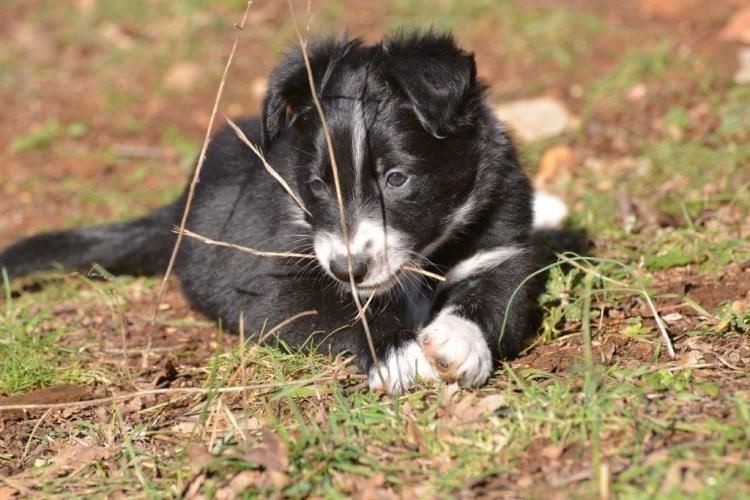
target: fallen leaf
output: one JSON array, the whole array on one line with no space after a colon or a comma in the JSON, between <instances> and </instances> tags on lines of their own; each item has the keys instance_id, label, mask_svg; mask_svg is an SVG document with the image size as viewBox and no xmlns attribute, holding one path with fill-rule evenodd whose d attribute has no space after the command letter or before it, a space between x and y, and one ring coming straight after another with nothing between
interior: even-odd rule
<instances>
[{"instance_id":1,"label":"fallen leaf","mask_svg":"<svg viewBox=\"0 0 750 500\"><path fill-rule=\"evenodd\" d=\"M676 461L670 464L663 481L660 490L662 494L665 494L672 491L683 483L683 474L688 470L698 470L702 467L701 463L696 460L685 459Z\"/></svg>"},{"instance_id":2,"label":"fallen leaf","mask_svg":"<svg viewBox=\"0 0 750 500\"><path fill-rule=\"evenodd\" d=\"M206 465L214 459L214 456L207 450L203 444L196 442L192 442L187 445L186 452L191 469L195 475L202 470Z\"/></svg>"},{"instance_id":3,"label":"fallen leaf","mask_svg":"<svg viewBox=\"0 0 750 500\"><path fill-rule=\"evenodd\" d=\"M108 459L111 455L111 451L103 447L73 446L62 450L55 460L52 466L45 472L45 476L59 475L65 472L79 469L88 465L96 461Z\"/></svg>"},{"instance_id":4,"label":"fallen leaf","mask_svg":"<svg viewBox=\"0 0 750 500\"><path fill-rule=\"evenodd\" d=\"M517 486L524 489L531 487L534 483L534 482L533 478L529 475L524 475L519 478L516 483Z\"/></svg>"},{"instance_id":5,"label":"fallen leaf","mask_svg":"<svg viewBox=\"0 0 750 500\"><path fill-rule=\"evenodd\" d=\"M670 323L674 323L679 321L683 319L683 315L678 312L674 312L662 316L662 318L665 322Z\"/></svg>"},{"instance_id":6,"label":"fallen leaf","mask_svg":"<svg viewBox=\"0 0 750 500\"><path fill-rule=\"evenodd\" d=\"M543 448L540 453L544 457L550 460L557 460L561 456L564 451L565 447L561 445L551 445Z\"/></svg>"},{"instance_id":7,"label":"fallen leaf","mask_svg":"<svg viewBox=\"0 0 750 500\"><path fill-rule=\"evenodd\" d=\"M198 492L205 481L207 475L203 474L197 474L193 479L189 481L184 490L182 496L183 499L188 500L201 500L206 497Z\"/></svg>"},{"instance_id":8,"label":"fallen leaf","mask_svg":"<svg viewBox=\"0 0 750 500\"><path fill-rule=\"evenodd\" d=\"M557 145L545 151L539 163L537 174L534 180L535 187L540 188L557 179L562 178L571 174L575 166L574 152L571 148L565 145Z\"/></svg>"},{"instance_id":9,"label":"fallen leaf","mask_svg":"<svg viewBox=\"0 0 750 500\"><path fill-rule=\"evenodd\" d=\"M506 399L503 394L493 394L480 399L477 405L480 415L484 414L488 414L492 413L501 407L505 405Z\"/></svg>"},{"instance_id":10,"label":"fallen leaf","mask_svg":"<svg viewBox=\"0 0 750 500\"><path fill-rule=\"evenodd\" d=\"M243 471L234 476L215 492L215 498L218 500L231 500L237 497L237 495L256 483L260 474L258 471L249 471Z\"/></svg>"},{"instance_id":11,"label":"fallen leaf","mask_svg":"<svg viewBox=\"0 0 750 500\"><path fill-rule=\"evenodd\" d=\"M425 451L427 448L424 439L414 420L410 418L407 423L407 433L411 441L415 446L416 450Z\"/></svg>"},{"instance_id":12,"label":"fallen leaf","mask_svg":"<svg viewBox=\"0 0 750 500\"><path fill-rule=\"evenodd\" d=\"M738 42L748 44L750 44L750 6L741 9L733 15L724 27L719 34L719 38L724 41Z\"/></svg>"},{"instance_id":13,"label":"fallen leaf","mask_svg":"<svg viewBox=\"0 0 750 500\"><path fill-rule=\"evenodd\" d=\"M0 488L0 500L11 500L16 498L20 495L19 491L13 488L4 486Z\"/></svg>"},{"instance_id":14,"label":"fallen leaf","mask_svg":"<svg viewBox=\"0 0 750 500\"><path fill-rule=\"evenodd\" d=\"M247 461L262 467L269 471L275 471L286 472L289 465L287 449L281 440L267 427L261 428L262 442L261 446L255 448L247 452L244 457Z\"/></svg>"}]
</instances>

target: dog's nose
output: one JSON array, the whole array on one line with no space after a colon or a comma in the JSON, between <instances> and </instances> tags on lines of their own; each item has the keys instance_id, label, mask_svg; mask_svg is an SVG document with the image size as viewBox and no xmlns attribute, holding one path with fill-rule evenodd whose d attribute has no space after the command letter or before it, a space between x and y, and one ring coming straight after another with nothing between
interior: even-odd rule
<instances>
[{"instance_id":1,"label":"dog's nose","mask_svg":"<svg viewBox=\"0 0 750 500\"><path fill-rule=\"evenodd\" d=\"M333 259L329 262L330 272L337 278L348 283L349 279L349 276L347 260L347 256L341 256ZM368 270L368 259L364 257L352 255L351 257L352 261L352 276L355 283L360 283L366 275Z\"/></svg>"}]
</instances>

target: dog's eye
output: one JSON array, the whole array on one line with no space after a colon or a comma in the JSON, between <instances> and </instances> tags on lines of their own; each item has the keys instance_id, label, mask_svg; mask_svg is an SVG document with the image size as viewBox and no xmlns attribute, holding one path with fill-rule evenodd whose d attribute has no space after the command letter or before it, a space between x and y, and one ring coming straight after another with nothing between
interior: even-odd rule
<instances>
[{"instance_id":1,"label":"dog's eye","mask_svg":"<svg viewBox=\"0 0 750 500\"><path fill-rule=\"evenodd\" d=\"M327 191L327 186L323 180L317 177L309 180L309 185L312 192L315 196L321 196Z\"/></svg>"},{"instance_id":2,"label":"dog's eye","mask_svg":"<svg viewBox=\"0 0 750 500\"><path fill-rule=\"evenodd\" d=\"M401 172L397 171L393 171L388 174L386 180L387 185L391 187L400 187L404 185L408 180L408 176Z\"/></svg>"}]
</instances>

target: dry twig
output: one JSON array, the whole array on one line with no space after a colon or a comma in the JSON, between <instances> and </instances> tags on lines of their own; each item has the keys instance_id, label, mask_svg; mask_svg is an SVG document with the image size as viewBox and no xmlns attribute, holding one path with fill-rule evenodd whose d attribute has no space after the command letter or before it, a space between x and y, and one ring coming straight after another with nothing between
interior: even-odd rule
<instances>
[{"instance_id":1,"label":"dry twig","mask_svg":"<svg viewBox=\"0 0 750 500\"><path fill-rule=\"evenodd\" d=\"M190 238L195 239L209 245L231 248L242 252L257 256L264 257L299 258L304 259L315 259L315 255L287 252L263 251L227 242L215 240L198 234L184 228L174 227L173 231L178 234L182 234Z\"/></svg>"},{"instance_id":2,"label":"dry twig","mask_svg":"<svg viewBox=\"0 0 750 500\"><path fill-rule=\"evenodd\" d=\"M151 322L151 332L156 322L160 305L166 291L168 280L173 269L182 240L182 232L185 228L196 188L199 181L214 123L223 92L228 73L238 46L241 33L245 25L253 0L249 0L240 23L236 25L237 31L232 48L226 62L216 95L200 154L189 188L185 206L180 223L180 231L178 235L154 305L154 309ZM148 345L152 344L150 332Z\"/></svg>"},{"instance_id":3,"label":"dry twig","mask_svg":"<svg viewBox=\"0 0 750 500\"><path fill-rule=\"evenodd\" d=\"M304 386L316 383L349 379L362 377L348 374L339 376L325 376L298 380L290 382L273 382L236 386L213 388L165 388L137 391L115 396L72 402L44 404L22 404L0 405L0 412L14 410L48 410L90 407L149 396L168 394L175 395L198 395L236 393L241 393L248 391L270 389L282 389L287 387Z\"/></svg>"},{"instance_id":4,"label":"dry twig","mask_svg":"<svg viewBox=\"0 0 750 500\"><path fill-rule=\"evenodd\" d=\"M244 133L232 120L225 116L226 121L234 131L238 138L251 149L256 156L260 159L264 167L273 178L278 181L285 190L294 200L304 212L311 216L312 215L306 208L299 197L294 192L288 184L267 161L265 157L258 147L250 141Z\"/></svg>"}]
</instances>

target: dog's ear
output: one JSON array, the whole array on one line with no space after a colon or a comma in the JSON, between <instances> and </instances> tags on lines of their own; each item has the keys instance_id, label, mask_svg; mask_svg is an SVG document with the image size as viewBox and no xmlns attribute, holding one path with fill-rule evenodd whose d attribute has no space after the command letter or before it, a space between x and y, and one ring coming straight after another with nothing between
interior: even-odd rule
<instances>
[{"instance_id":1,"label":"dog's ear","mask_svg":"<svg viewBox=\"0 0 750 500\"><path fill-rule=\"evenodd\" d=\"M476 68L473 55L458 48L452 36L448 34L438 34L433 32L415 33L400 33L392 38L383 40L381 44L384 56L384 66L386 79L398 88L408 100L417 117L425 129L437 138L443 138L467 121L469 110L467 104L482 91L476 80Z\"/></svg>"},{"instance_id":2,"label":"dog's ear","mask_svg":"<svg viewBox=\"0 0 750 500\"><path fill-rule=\"evenodd\" d=\"M310 86L302 51L298 46L274 69L269 78L268 86L262 107L262 141L263 149L267 149L289 122L295 118L301 109L312 106ZM320 92L333 65L348 51L351 46L360 41L347 38L327 38L314 40L308 44L307 51L316 88Z\"/></svg>"}]
</instances>

